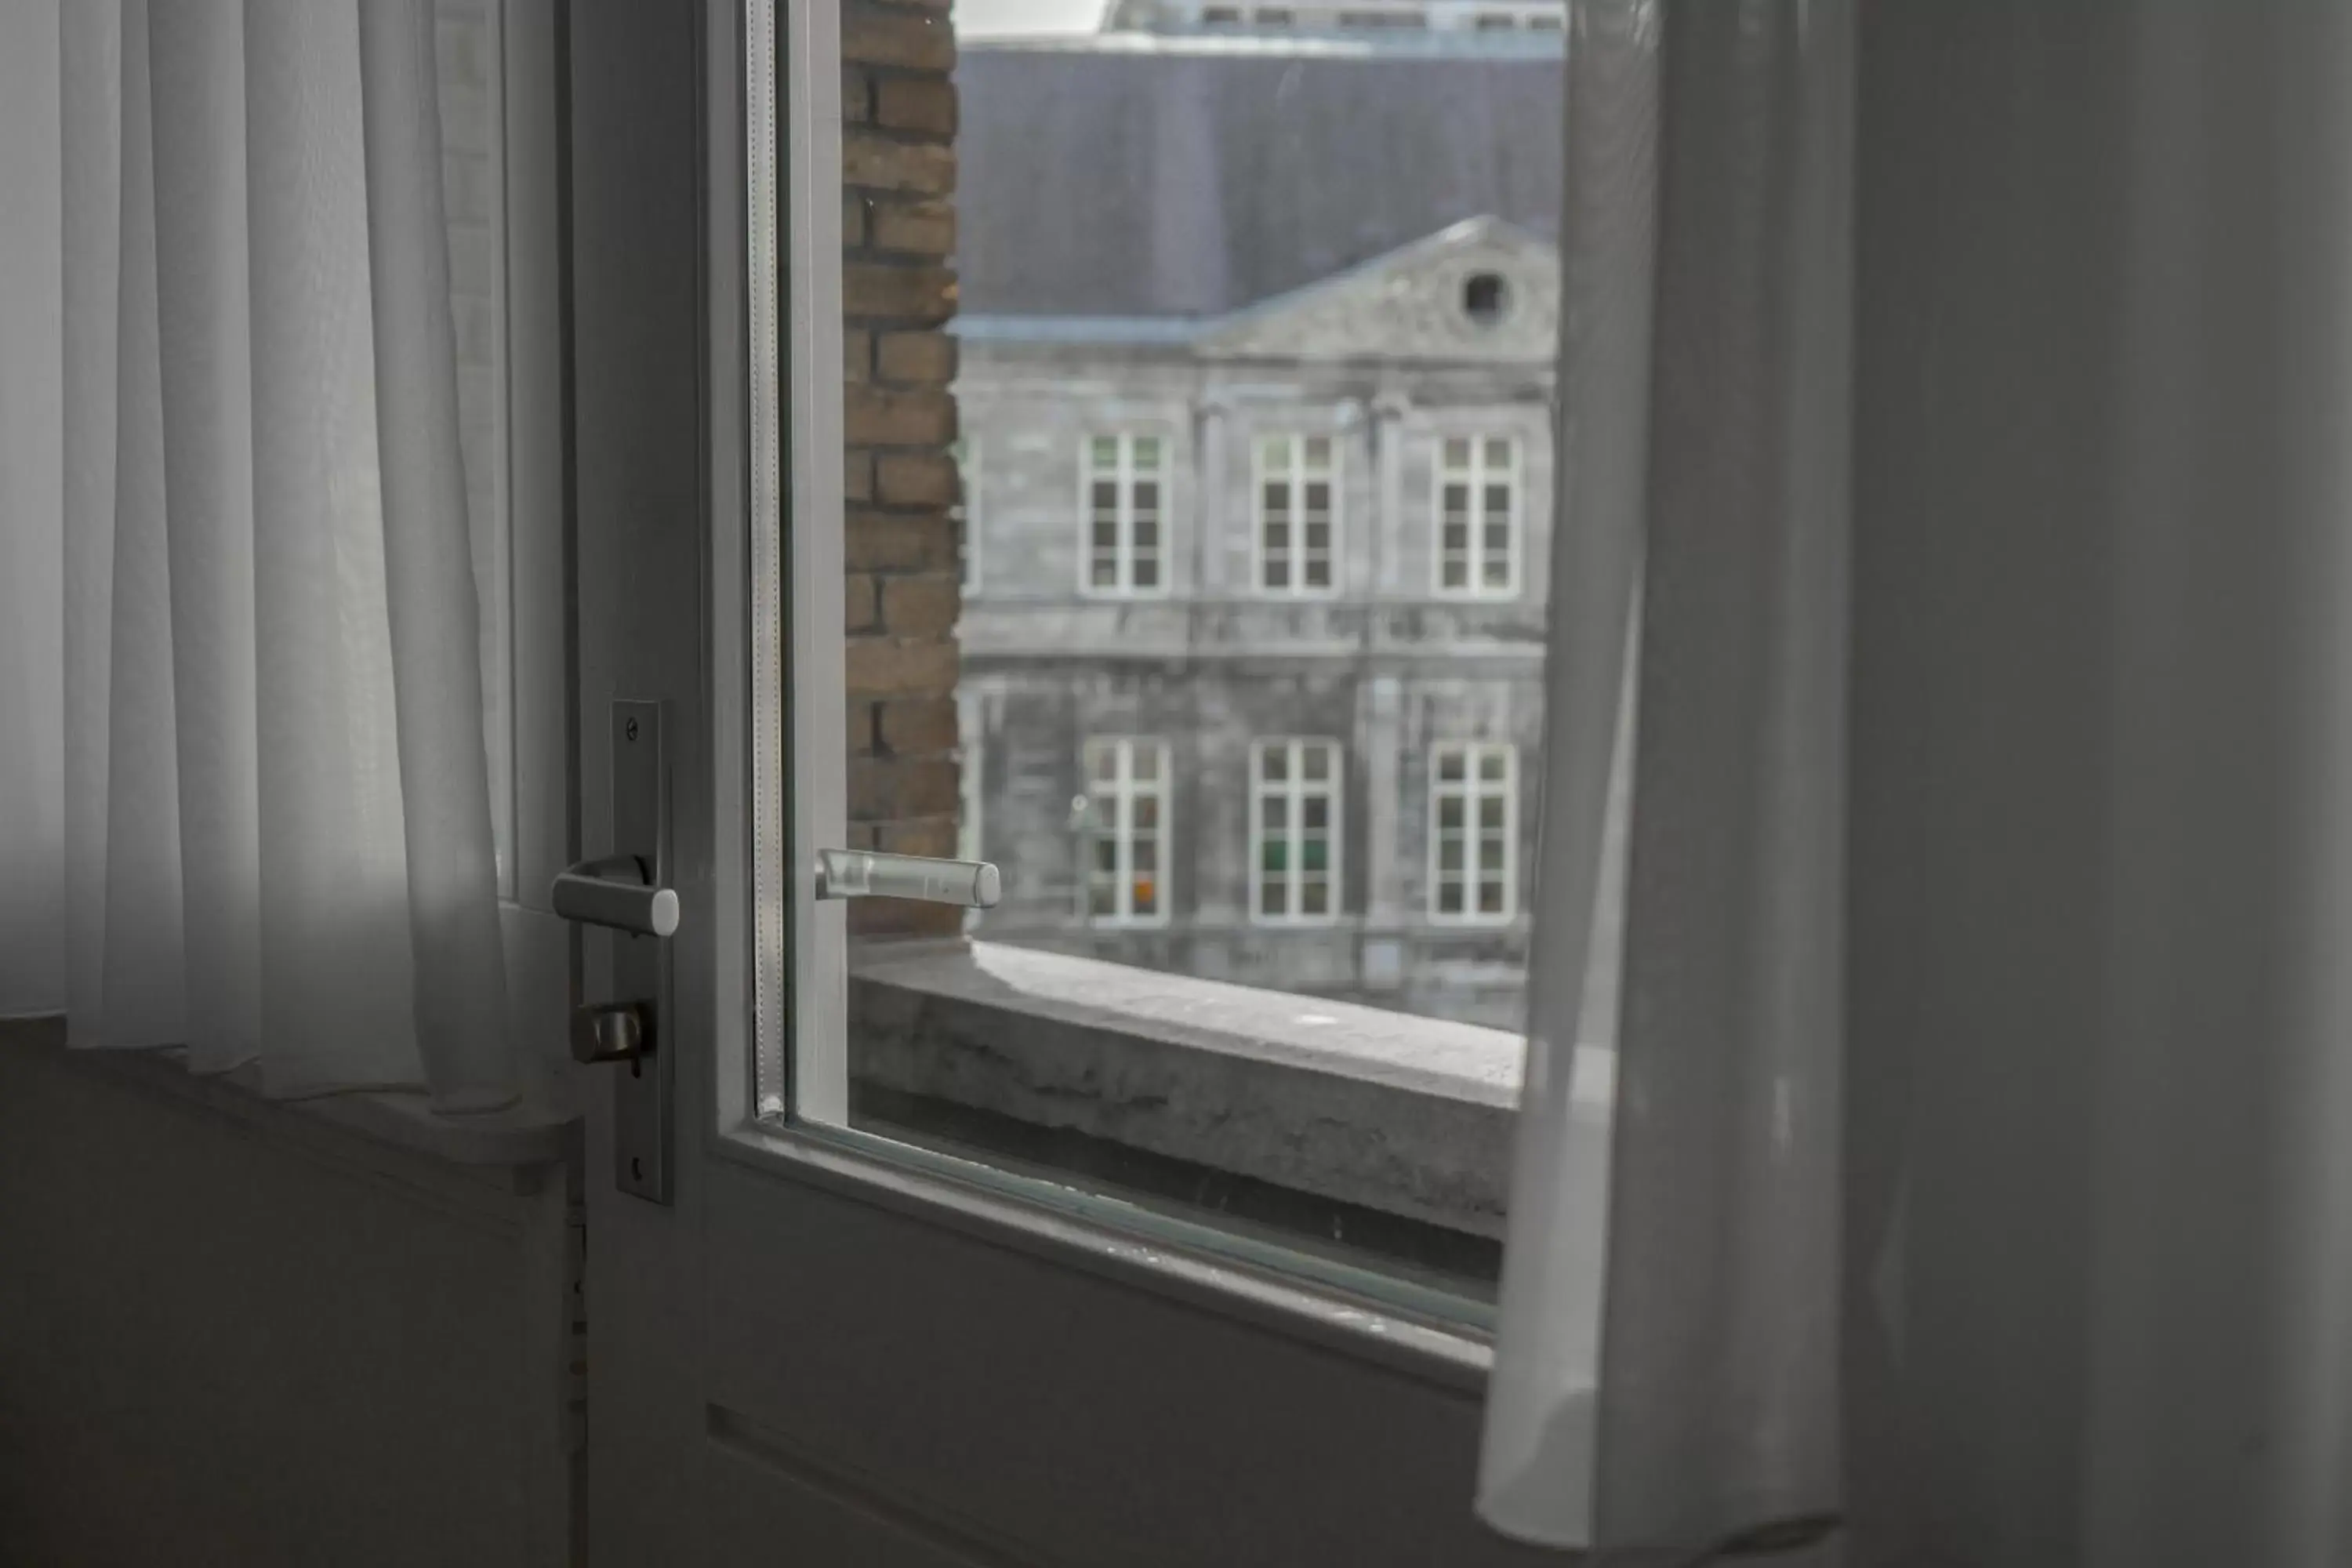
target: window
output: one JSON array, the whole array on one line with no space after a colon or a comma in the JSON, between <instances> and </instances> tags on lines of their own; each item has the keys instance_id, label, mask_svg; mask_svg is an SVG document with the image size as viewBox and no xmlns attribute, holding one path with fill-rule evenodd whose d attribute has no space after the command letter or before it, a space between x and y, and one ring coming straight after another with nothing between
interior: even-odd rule
<instances>
[{"instance_id":1,"label":"window","mask_svg":"<svg viewBox=\"0 0 2352 1568\"><path fill-rule=\"evenodd\" d=\"M1439 541L1436 586L1443 595L1506 598L1517 593L1519 572L1519 445L1512 437L1449 437L1443 441L1437 493Z\"/></svg>"},{"instance_id":2,"label":"window","mask_svg":"<svg viewBox=\"0 0 2352 1568\"><path fill-rule=\"evenodd\" d=\"M1342 749L1338 742L1326 740L1275 739L1255 742L1251 752L1250 847L1252 919L1262 923L1313 923L1334 919L1339 908L1340 782Z\"/></svg>"},{"instance_id":3,"label":"window","mask_svg":"<svg viewBox=\"0 0 2352 1568\"><path fill-rule=\"evenodd\" d=\"M1258 584L1263 592L1275 595L1303 595L1330 593L1335 586L1336 522L1333 443L1329 437L1284 435L1264 437L1256 445L1255 533L1258 550Z\"/></svg>"},{"instance_id":4,"label":"window","mask_svg":"<svg viewBox=\"0 0 2352 1568\"><path fill-rule=\"evenodd\" d=\"M1431 804L1431 914L1440 921L1502 922L1516 915L1517 829L1517 752L1509 743L1457 742L1439 744L1433 752Z\"/></svg>"},{"instance_id":5,"label":"window","mask_svg":"<svg viewBox=\"0 0 2352 1568\"><path fill-rule=\"evenodd\" d=\"M1465 280L1463 291L1463 307L1465 314L1475 323L1484 328L1499 324L1507 310L1509 297L1506 279L1498 273L1483 271L1474 274Z\"/></svg>"},{"instance_id":6,"label":"window","mask_svg":"<svg viewBox=\"0 0 2352 1568\"><path fill-rule=\"evenodd\" d=\"M1164 485L1162 440L1155 437L1122 433L1092 437L1087 441L1084 487L1087 535L1085 589L1099 595L1155 595L1164 591L1162 530Z\"/></svg>"},{"instance_id":7,"label":"window","mask_svg":"<svg viewBox=\"0 0 2352 1568\"><path fill-rule=\"evenodd\" d=\"M1170 748L1158 739L1097 738L1086 743L1083 761L1087 782L1087 915L1094 924L1162 924L1167 915L1163 869L1168 862L1166 799Z\"/></svg>"}]
</instances>

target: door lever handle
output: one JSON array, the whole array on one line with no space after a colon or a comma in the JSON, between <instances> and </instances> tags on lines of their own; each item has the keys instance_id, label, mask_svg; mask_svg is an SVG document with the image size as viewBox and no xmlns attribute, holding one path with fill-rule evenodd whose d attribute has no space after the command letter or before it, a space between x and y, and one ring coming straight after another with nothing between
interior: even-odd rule
<instances>
[{"instance_id":1,"label":"door lever handle","mask_svg":"<svg viewBox=\"0 0 2352 1568\"><path fill-rule=\"evenodd\" d=\"M992 863L866 851L826 849L819 851L815 891L820 899L886 897L950 904L976 909L992 909L1000 902L1002 880L998 868Z\"/></svg>"},{"instance_id":2,"label":"door lever handle","mask_svg":"<svg viewBox=\"0 0 2352 1568\"><path fill-rule=\"evenodd\" d=\"M673 889L653 885L643 863L635 856L616 855L574 864L554 879L551 894L553 912L560 917L640 935L667 938L677 930L680 910L678 896Z\"/></svg>"}]
</instances>

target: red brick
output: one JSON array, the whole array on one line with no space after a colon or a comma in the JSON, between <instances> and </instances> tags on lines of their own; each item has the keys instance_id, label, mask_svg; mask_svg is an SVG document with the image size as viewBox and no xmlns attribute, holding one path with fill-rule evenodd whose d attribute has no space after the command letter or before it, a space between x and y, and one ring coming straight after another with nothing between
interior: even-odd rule
<instances>
[{"instance_id":1,"label":"red brick","mask_svg":"<svg viewBox=\"0 0 2352 1568\"><path fill-rule=\"evenodd\" d=\"M876 494L885 504L951 506L961 498L961 480L956 463L943 453L892 453L880 457L877 465Z\"/></svg>"},{"instance_id":2,"label":"red brick","mask_svg":"<svg viewBox=\"0 0 2352 1568\"><path fill-rule=\"evenodd\" d=\"M877 579L867 574L853 574L845 578L845 630L855 633L878 629L879 621L877 602Z\"/></svg>"},{"instance_id":3,"label":"red brick","mask_svg":"<svg viewBox=\"0 0 2352 1568\"><path fill-rule=\"evenodd\" d=\"M907 324L946 321L955 313L957 294L956 275L949 268L932 266L893 266L855 262L844 268L845 314L856 318L895 318Z\"/></svg>"},{"instance_id":4,"label":"red brick","mask_svg":"<svg viewBox=\"0 0 2352 1568\"><path fill-rule=\"evenodd\" d=\"M874 751L877 728L877 710L880 705L870 701L850 701L845 708L845 745L847 752L852 756L870 754Z\"/></svg>"},{"instance_id":5,"label":"red brick","mask_svg":"<svg viewBox=\"0 0 2352 1568\"><path fill-rule=\"evenodd\" d=\"M954 576L944 574L887 577L880 580L882 624L894 635L902 637L943 636L952 633L960 608L960 584Z\"/></svg>"},{"instance_id":6,"label":"red brick","mask_svg":"<svg viewBox=\"0 0 2352 1568\"><path fill-rule=\"evenodd\" d=\"M846 565L853 571L953 570L959 559L957 528L952 521L940 513L900 514L854 510L845 519L845 551Z\"/></svg>"},{"instance_id":7,"label":"red brick","mask_svg":"<svg viewBox=\"0 0 2352 1568\"><path fill-rule=\"evenodd\" d=\"M845 251L854 250L864 246L866 240L868 199L856 190L845 190L844 195L842 229Z\"/></svg>"},{"instance_id":8,"label":"red brick","mask_svg":"<svg viewBox=\"0 0 2352 1568\"><path fill-rule=\"evenodd\" d=\"M879 733L882 745L890 754L903 756L946 753L955 750L960 740L956 704L948 697L933 697L893 700L879 705Z\"/></svg>"},{"instance_id":9,"label":"red brick","mask_svg":"<svg viewBox=\"0 0 2352 1568\"><path fill-rule=\"evenodd\" d=\"M877 373L884 381L945 384L953 381L958 366L957 341L944 331L892 331L883 333L874 344Z\"/></svg>"},{"instance_id":10,"label":"red brick","mask_svg":"<svg viewBox=\"0 0 2352 1568\"><path fill-rule=\"evenodd\" d=\"M843 70L840 109L843 121L848 124L866 123L873 119L875 107L872 80L868 71L846 65Z\"/></svg>"},{"instance_id":11,"label":"red brick","mask_svg":"<svg viewBox=\"0 0 2352 1568\"><path fill-rule=\"evenodd\" d=\"M852 129L843 135L842 179L845 185L876 190L913 192L927 195L941 195L954 190L958 164L953 148L938 142L897 140L860 129Z\"/></svg>"},{"instance_id":12,"label":"red brick","mask_svg":"<svg viewBox=\"0 0 2352 1568\"><path fill-rule=\"evenodd\" d=\"M877 202L872 207L869 237L872 247L878 251L943 258L952 253L957 234L953 206L946 201L926 200L908 203Z\"/></svg>"},{"instance_id":13,"label":"red brick","mask_svg":"<svg viewBox=\"0 0 2352 1568\"><path fill-rule=\"evenodd\" d=\"M874 464L870 454L861 450L848 450L845 454L844 494L846 500L853 502L871 501L874 492Z\"/></svg>"},{"instance_id":14,"label":"red brick","mask_svg":"<svg viewBox=\"0 0 2352 1568\"><path fill-rule=\"evenodd\" d=\"M885 899L861 899L851 901L847 912L848 931L855 936L906 940L948 938L961 934L963 911L957 906Z\"/></svg>"},{"instance_id":15,"label":"red brick","mask_svg":"<svg viewBox=\"0 0 2352 1568\"><path fill-rule=\"evenodd\" d=\"M953 689L960 665L957 645L947 641L900 642L886 637L859 637L848 639L845 662L847 689L853 692L889 694L935 694Z\"/></svg>"},{"instance_id":16,"label":"red brick","mask_svg":"<svg viewBox=\"0 0 2352 1568\"><path fill-rule=\"evenodd\" d=\"M843 350L845 379L851 383L862 383L870 380L876 354L875 334L868 330L850 329L844 332Z\"/></svg>"},{"instance_id":17,"label":"red brick","mask_svg":"<svg viewBox=\"0 0 2352 1568\"><path fill-rule=\"evenodd\" d=\"M942 391L932 389L896 390L853 384L845 388L845 411L847 439L853 443L873 446L941 446L955 438L957 409L954 400Z\"/></svg>"},{"instance_id":18,"label":"red brick","mask_svg":"<svg viewBox=\"0 0 2352 1568\"><path fill-rule=\"evenodd\" d=\"M888 853L928 856L940 858L955 858L959 847L956 822L952 816L922 820L881 823L875 830L876 847Z\"/></svg>"},{"instance_id":19,"label":"red brick","mask_svg":"<svg viewBox=\"0 0 2352 1568\"><path fill-rule=\"evenodd\" d=\"M946 816L951 820L960 802L960 770L953 759L943 757L893 758L871 757L850 760L847 779L847 798L858 804L858 817L870 822L912 817Z\"/></svg>"},{"instance_id":20,"label":"red brick","mask_svg":"<svg viewBox=\"0 0 2352 1568\"><path fill-rule=\"evenodd\" d=\"M944 71L953 65L956 54L953 29L944 17L887 13L865 6L845 5L841 20L840 48L845 61Z\"/></svg>"},{"instance_id":21,"label":"red brick","mask_svg":"<svg viewBox=\"0 0 2352 1568\"><path fill-rule=\"evenodd\" d=\"M880 79L877 84L872 114L877 122L887 127L953 136L958 125L958 103L956 89L950 80L936 76L890 76Z\"/></svg>"}]
</instances>

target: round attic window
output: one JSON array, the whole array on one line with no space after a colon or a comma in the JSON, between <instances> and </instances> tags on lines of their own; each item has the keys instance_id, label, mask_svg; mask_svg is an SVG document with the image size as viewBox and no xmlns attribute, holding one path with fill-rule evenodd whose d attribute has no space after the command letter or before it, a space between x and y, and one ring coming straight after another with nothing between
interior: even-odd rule
<instances>
[{"instance_id":1,"label":"round attic window","mask_svg":"<svg viewBox=\"0 0 2352 1568\"><path fill-rule=\"evenodd\" d=\"M1479 271L1464 279L1462 293L1462 308L1465 314L1474 324L1489 328L1500 322L1507 312L1509 301L1508 283L1501 274L1490 271Z\"/></svg>"}]
</instances>

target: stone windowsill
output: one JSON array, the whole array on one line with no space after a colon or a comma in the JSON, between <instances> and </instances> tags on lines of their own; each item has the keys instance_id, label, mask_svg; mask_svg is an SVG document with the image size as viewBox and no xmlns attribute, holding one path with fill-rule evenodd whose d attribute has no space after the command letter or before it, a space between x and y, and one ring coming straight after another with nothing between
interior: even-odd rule
<instances>
[{"instance_id":1,"label":"stone windowsill","mask_svg":"<svg viewBox=\"0 0 2352 1568\"><path fill-rule=\"evenodd\" d=\"M1523 1047L1519 1036L1489 1028L983 942L864 944L853 960L854 1074L861 1082L1042 1127L1075 1131L1171 1160L1481 1237L1502 1235ZM1576 1104L1604 1126L1612 1090L1607 1053L1580 1047L1576 1067Z\"/></svg>"}]
</instances>

